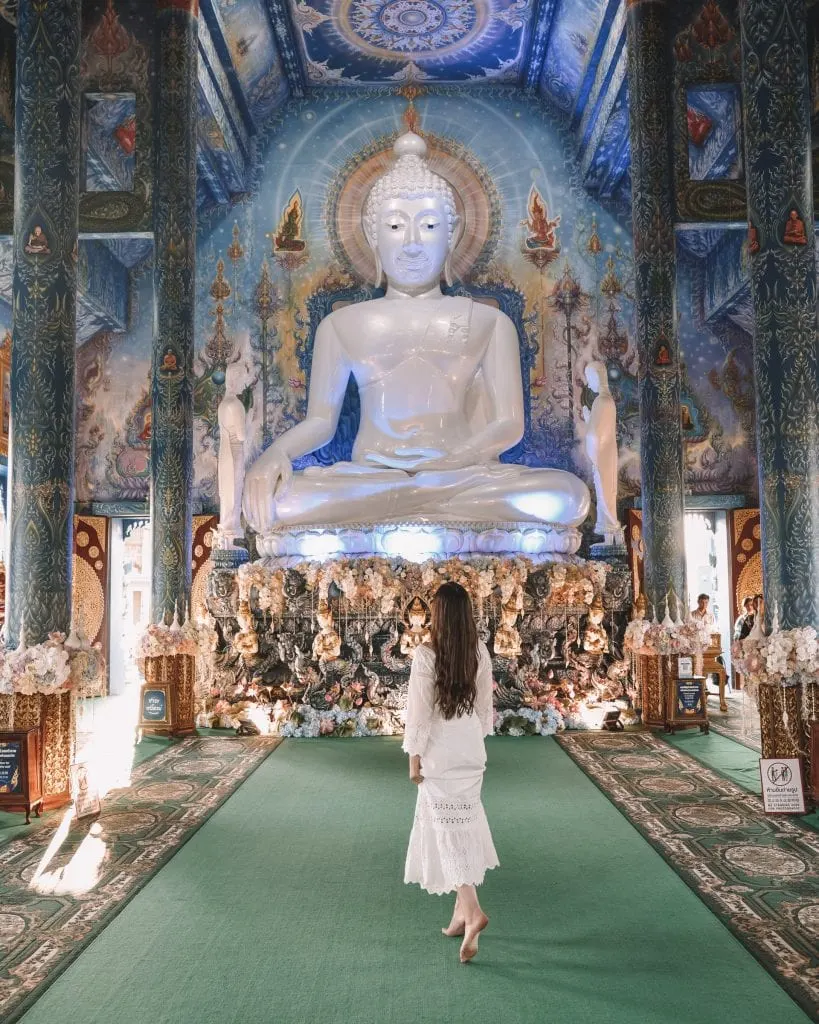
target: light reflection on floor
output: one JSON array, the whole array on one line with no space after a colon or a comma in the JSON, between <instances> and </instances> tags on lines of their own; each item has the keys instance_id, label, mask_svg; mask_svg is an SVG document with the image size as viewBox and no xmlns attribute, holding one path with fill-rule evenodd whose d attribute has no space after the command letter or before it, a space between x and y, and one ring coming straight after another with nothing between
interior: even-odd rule
<instances>
[{"instance_id":1,"label":"light reflection on floor","mask_svg":"<svg viewBox=\"0 0 819 1024\"><path fill-rule=\"evenodd\" d=\"M85 764L90 791L97 793L101 800L113 790L130 785L138 736L139 682L127 686L123 693L111 697L83 699L77 703L77 734L75 764ZM75 820L74 806L67 809L29 883L31 889L42 894L65 894L79 895L91 891L98 882L107 851L101 824L94 822L87 824ZM61 851L70 833L81 828L88 831L67 861Z\"/></svg>"},{"instance_id":2,"label":"light reflection on floor","mask_svg":"<svg viewBox=\"0 0 819 1024\"><path fill-rule=\"evenodd\" d=\"M135 747L138 740L139 683L132 683L120 694L108 697L86 699L78 702L77 717L77 741L76 764L86 764L90 786L97 791L101 798L112 790L130 785Z\"/></svg>"}]
</instances>

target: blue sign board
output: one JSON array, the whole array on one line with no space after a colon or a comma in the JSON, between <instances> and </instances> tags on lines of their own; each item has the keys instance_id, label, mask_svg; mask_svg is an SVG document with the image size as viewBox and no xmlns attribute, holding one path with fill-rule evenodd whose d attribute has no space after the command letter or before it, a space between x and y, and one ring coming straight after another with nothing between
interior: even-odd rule
<instances>
[{"instance_id":1,"label":"blue sign board","mask_svg":"<svg viewBox=\"0 0 819 1024\"><path fill-rule=\"evenodd\" d=\"M702 686L700 681L679 680L677 684L677 715L690 717L703 715L704 710L702 696Z\"/></svg>"},{"instance_id":2,"label":"blue sign board","mask_svg":"<svg viewBox=\"0 0 819 1024\"><path fill-rule=\"evenodd\" d=\"M167 721L167 698L166 691L162 689L146 689L143 694L142 718L144 721L157 722L162 722Z\"/></svg>"},{"instance_id":3,"label":"blue sign board","mask_svg":"<svg viewBox=\"0 0 819 1024\"><path fill-rule=\"evenodd\" d=\"M0 741L0 794L12 794L22 792L22 770L21 766L22 744L21 740Z\"/></svg>"}]
</instances>

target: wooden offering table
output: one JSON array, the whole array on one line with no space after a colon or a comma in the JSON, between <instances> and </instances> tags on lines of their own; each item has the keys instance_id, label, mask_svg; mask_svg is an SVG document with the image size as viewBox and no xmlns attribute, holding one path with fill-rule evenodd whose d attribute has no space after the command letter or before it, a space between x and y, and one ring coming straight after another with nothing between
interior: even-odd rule
<instances>
[{"instance_id":1,"label":"wooden offering table","mask_svg":"<svg viewBox=\"0 0 819 1024\"><path fill-rule=\"evenodd\" d=\"M685 728L697 724L702 732L707 734L709 730L707 707L706 678L702 675L680 676L677 670L677 659L670 659L673 667L667 678L666 709L665 731L673 734L679 728Z\"/></svg>"},{"instance_id":2,"label":"wooden offering table","mask_svg":"<svg viewBox=\"0 0 819 1024\"><path fill-rule=\"evenodd\" d=\"M24 729L0 731L0 809L8 811L25 811L27 824L29 824L32 809L39 818L43 802L41 735L39 727Z\"/></svg>"}]
</instances>

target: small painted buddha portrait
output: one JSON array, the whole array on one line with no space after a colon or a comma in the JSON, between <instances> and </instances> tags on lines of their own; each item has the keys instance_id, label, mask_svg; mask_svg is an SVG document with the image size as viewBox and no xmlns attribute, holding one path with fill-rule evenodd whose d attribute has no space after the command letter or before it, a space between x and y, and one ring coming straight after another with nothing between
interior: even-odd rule
<instances>
[{"instance_id":1,"label":"small painted buddha portrait","mask_svg":"<svg viewBox=\"0 0 819 1024\"><path fill-rule=\"evenodd\" d=\"M176 354L169 350L164 353L161 365L161 373L175 373L178 368L178 363Z\"/></svg>"},{"instance_id":2,"label":"small painted buddha portrait","mask_svg":"<svg viewBox=\"0 0 819 1024\"><path fill-rule=\"evenodd\" d=\"M655 360L655 366L669 366L671 363L671 358L670 351L667 345L663 344L658 348Z\"/></svg>"},{"instance_id":3,"label":"small painted buddha portrait","mask_svg":"<svg viewBox=\"0 0 819 1024\"><path fill-rule=\"evenodd\" d=\"M749 253L753 255L760 251L760 246L758 234L758 229L752 224L750 223L748 233L748 243Z\"/></svg>"},{"instance_id":4,"label":"small painted buddha portrait","mask_svg":"<svg viewBox=\"0 0 819 1024\"><path fill-rule=\"evenodd\" d=\"M786 244L799 245L807 245L807 239L804 222L799 216L796 209L792 209L789 214L785 227L783 241Z\"/></svg>"},{"instance_id":5,"label":"small painted buddha portrait","mask_svg":"<svg viewBox=\"0 0 819 1024\"><path fill-rule=\"evenodd\" d=\"M36 225L27 242L23 250L30 255L50 255L51 251L48 242L47 238L40 225Z\"/></svg>"}]
</instances>

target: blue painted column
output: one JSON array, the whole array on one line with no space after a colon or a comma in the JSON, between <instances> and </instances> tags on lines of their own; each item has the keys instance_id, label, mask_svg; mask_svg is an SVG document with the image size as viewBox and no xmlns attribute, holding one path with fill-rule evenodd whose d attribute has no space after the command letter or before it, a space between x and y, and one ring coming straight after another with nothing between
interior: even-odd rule
<instances>
[{"instance_id":1,"label":"blue painted column","mask_svg":"<svg viewBox=\"0 0 819 1024\"><path fill-rule=\"evenodd\" d=\"M154 190L155 275L156 322L154 336L152 383L151 509L153 546L152 621L170 623L176 611L182 621L187 611L191 589L194 312L195 305L197 62L198 0L156 0L156 156Z\"/></svg>"},{"instance_id":2,"label":"blue painted column","mask_svg":"<svg viewBox=\"0 0 819 1024\"><path fill-rule=\"evenodd\" d=\"M682 616L688 612L682 605L685 593L683 442L680 407L680 363L676 316L676 273L671 133L672 115L672 89L669 11L667 0L628 0L627 25L636 327L636 337L639 359L640 443L646 598L662 618L667 593L671 592L670 610L673 617L677 598Z\"/></svg>"},{"instance_id":3,"label":"blue painted column","mask_svg":"<svg viewBox=\"0 0 819 1024\"><path fill-rule=\"evenodd\" d=\"M16 178L15 183L12 357L11 388L12 449L8 631L6 640L11 648L18 644L22 625L28 645L43 642L51 631L69 631L71 600L71 554L74 490L74 409L79 177L81 0L19 0L17 29L15 135Z\"/></svg>"},{"instance_id":4,"label":"blue painted column","mask_svg":"<svg viewBox=\"0 0 819 1024\"><path fill-rule=\"evenodd\" d=\"M768 621L777 605L782 628L819 625L819 344L817 340L817 271L813 224L809 74L805 0L741 0L743 112L748 196L749 246L754 310L754 357L764 590Z\"/></svg>"}]
</instances>

